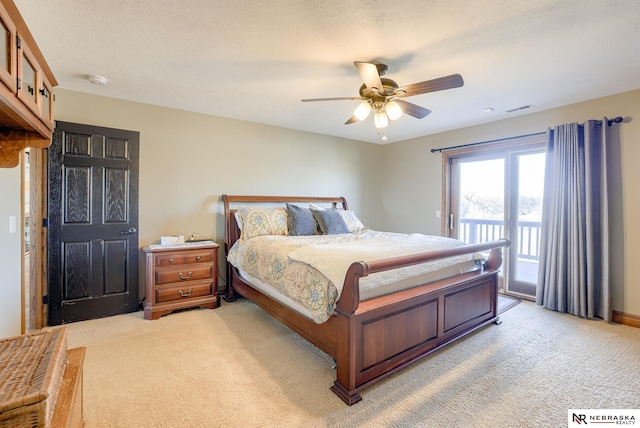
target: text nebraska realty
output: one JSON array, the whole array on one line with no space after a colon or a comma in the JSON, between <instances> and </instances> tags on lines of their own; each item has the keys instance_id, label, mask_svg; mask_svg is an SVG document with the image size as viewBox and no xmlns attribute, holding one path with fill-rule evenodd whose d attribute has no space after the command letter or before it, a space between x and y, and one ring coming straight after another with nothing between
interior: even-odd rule
<instances>
[{"instance_id":1,"label":"text nebraska realty","mask_svg":"<svg viewBox=\"0 0 640 428\"><path fill-rule=\"evenodd\" d=\"M636 421L635 417L632 415L589 415L588 417L589 421L587 423L587 415L573 413L573 421L580 424L582 423L586 424L591 423L599 423L623 425L635 425Z\"/></svg>"}]
</instances>

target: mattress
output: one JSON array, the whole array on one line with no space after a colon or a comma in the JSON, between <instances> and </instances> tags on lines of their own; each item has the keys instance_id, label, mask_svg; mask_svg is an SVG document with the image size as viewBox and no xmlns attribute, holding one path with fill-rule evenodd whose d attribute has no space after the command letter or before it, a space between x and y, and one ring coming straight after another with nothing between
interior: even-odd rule
<instances>
[{"instance_id":1,"label":"mattress","mask_svg":"<svg viewBox=\"0 0 640 428\"><path fill-rule=\"evenodd\" d=\"M364 291L360 293L360 300L365 301L370 299L431 282L444 279L464 273L470 272L478 269L477 262L471 261L464 261L437 271L424 274L417 277L403 279L396 282ZM309 309L299 302L292 299L287 295L280 292L272 285L262 281L239 268L238 272L241 278L246 282L259 291L309 319L314 320L314 316Z\"/></svg>"}]
</instances>

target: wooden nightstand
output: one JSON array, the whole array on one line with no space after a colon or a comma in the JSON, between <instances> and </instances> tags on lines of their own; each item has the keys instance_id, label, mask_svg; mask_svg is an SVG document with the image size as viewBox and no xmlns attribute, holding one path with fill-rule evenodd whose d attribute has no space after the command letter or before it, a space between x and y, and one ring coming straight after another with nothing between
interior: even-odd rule
<instances>
[{"instance_id":1,"label":"wooden nightstand","mask_svg":"<svg viewBox=\"0 0 640 428\"><path fill-rule=\"evenodd\" d=\"M154 320L175 310L198 306L214 309L220 305L220 299L217 292L217 262L218 244L212 241L199 242L165 246L161 245L150 245L143 247L146 257L146 297L144 307L144 318Z\"/></svg>"}]
</instances>

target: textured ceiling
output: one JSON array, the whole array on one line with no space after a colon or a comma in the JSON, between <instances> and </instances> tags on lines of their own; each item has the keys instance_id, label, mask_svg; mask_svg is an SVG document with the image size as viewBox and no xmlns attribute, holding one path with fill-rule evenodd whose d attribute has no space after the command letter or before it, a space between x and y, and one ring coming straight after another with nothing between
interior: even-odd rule
<instances>
[{"instance_id":1,"label":"textured ceiling","mask_svg":"<svg viewBox=\"0 0 640 428\"><path fill-rule=\"evenodd\" d=\"M383 62L390 68L386 76L402 86L459 72L464 78L465 87L405 98L434 112L422 120L405 116L390 124L386 131L388 143L556 107L640 88L640 2L636 0L402 0L388 1L366 0L343 1L329 0L14 0L54 73L60 88L381 144L370 116L365 122L344 125L359 102L353 101L302 103L301 98L357 96L362 82L353 65L354 60ZM89 83L86 76L94 74L108 78L108 85L101 87ZM533 108L512 114L505 111L530 104ZM492 106L494 113L483 111ZM602 112L613 115L625 112Z\"/></svg>"}]
</instances>

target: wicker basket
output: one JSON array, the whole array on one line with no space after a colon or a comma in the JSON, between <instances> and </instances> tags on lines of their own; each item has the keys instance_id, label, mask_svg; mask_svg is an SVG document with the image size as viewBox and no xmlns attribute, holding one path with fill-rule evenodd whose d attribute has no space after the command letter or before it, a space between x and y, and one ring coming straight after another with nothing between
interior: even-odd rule
<instances>
[{"instance_id":1,"label":"wicker basket","mask_svg":"<svg viewBox=\"0 0 640 428\"><path fill-rule=\"evenodd\" d=\"M67 341L65 328L53 329L0 340L0 428L17 427L49 427L67 361Z\"/></svg>"}]
</instances>

